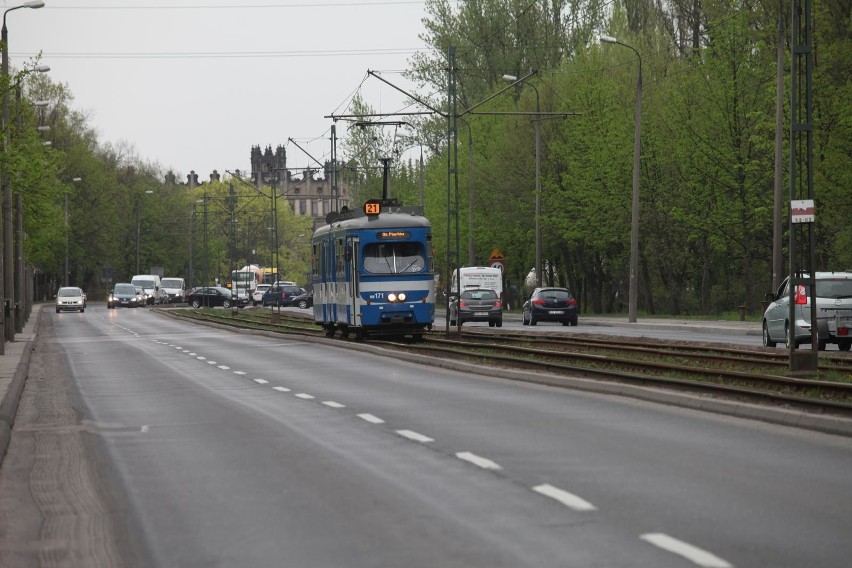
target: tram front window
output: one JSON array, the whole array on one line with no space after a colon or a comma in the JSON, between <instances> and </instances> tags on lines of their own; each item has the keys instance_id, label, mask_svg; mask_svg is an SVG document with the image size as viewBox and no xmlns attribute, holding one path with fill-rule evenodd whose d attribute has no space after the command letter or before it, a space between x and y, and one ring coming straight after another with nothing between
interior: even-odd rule
<instances>
[{"instance_id":1,"label":"tram front window","mask_svg":"<svg viewBox=\"0 0 852 568\"><path fill-rule=\"evenodd\" d=\"M409 242L395 242L391 243L370 243L364 249L363 268L368 272L376 274L392 274L420 272L425 268L425 260L421 244Z\"/></svg>"}]
</instances>

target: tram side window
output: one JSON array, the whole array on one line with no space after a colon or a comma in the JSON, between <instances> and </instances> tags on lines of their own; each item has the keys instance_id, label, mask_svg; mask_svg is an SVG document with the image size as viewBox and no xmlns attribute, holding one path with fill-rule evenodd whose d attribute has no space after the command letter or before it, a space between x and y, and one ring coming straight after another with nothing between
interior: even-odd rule
<instances>
[{"instance_id":1,"label":"tram side window","mask_svg":"<svg viewBox=\"0 0 852 568\"><path fill-rule=\"evenodd\" d=\"M375 274L391 274L421 272L425 267L425 260L422 247L419 243L407 242L394 242L392 243L371 243L365 246L363 266L366 271Z\"/></svg>"}]
</instances>

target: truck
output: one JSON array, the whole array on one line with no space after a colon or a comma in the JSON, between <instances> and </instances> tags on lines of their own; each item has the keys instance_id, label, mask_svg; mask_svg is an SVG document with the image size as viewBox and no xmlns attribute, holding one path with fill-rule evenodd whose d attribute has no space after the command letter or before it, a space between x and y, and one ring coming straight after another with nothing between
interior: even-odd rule
<instances>
[{"instance_id":1,"label":"truck","mask_svg":"<svg viewBox=\"0 0 852 568\"><path fill-rule=\"evenodd\" d=\"M451 290L451 295L457 295L462 291L472 289L489 289L495 291L500 298L503 299L503 290L502 271L498 268L477 266L475 267L461 267L452 273ZM459 279L461 283L461 287L459 287Z\"/></svg>"},{"instance_id":2,"label":"truck","mask_svg":"<svg viewBox=\"0 0 852 568\"><path fill-rule=\"evenodd\" d=\"M252 264L253 265L246 265L238 269L231 272L227 286L239 297L251 300L252 294L259 284L264 281L264 271L260 266Z\"/></svg>"}]
</instances>

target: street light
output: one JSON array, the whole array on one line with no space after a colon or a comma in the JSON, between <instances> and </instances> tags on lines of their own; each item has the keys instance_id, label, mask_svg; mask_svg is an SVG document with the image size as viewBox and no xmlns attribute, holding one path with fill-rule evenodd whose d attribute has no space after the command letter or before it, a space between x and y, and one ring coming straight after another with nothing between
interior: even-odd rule
<instances>
[{"instance_id":1,"label":"street light","mask_svg":"<svg viewBox=\"0 0 852 568\"><path fill-rule=\"evenodd\" d=\"M4 241L2 266L3 276L0 296L4 302L12 300L6 297L12 295L15 284L13 262L14 247L13 240L14 236L13 221L12 194L11 187L6 181L7 177L0 172L0 182L3 186L3 220L4 224L3 237ZM39 0L32 0L5 10L3 14L2 30L0 30L0 43L2 43L2 59L0 83L3 89L2 98L2 151L4 155L8 153L9 135L8 121L9 123L8 83L9 72L8 49L8 32L6 24L6 16L9 12L21 8L40 8L44 6L44 2ZM4 338L13 341L15 330L14 313L10 308L8 317L4 314L0 316L3 320ZM0 347L0 354L4 353L4 349Z\"/></svg>"},{"instance_id":2,"label":"street light","mask_svg":"<svg viewBox=\"0 0 852 568\"><path fill-rule=\"evenodd\" d=\"M535 85L522 78L520 81L532 87L536 95L536 117L534 122L535 130L535 222L535 265L536 287L542 287L542 272L541 213L540 159L540 102L539 93ZM506 74L501 77L506 82L518 82L518 77Z\"/></svg>"},{"instance_id":3,"label":"street light","mask_svg":"<svg viewBox=\"0 0 852 568\"><path fill-rule=\"evenodd\" d=\"M69 240L68 236L69 230L68 205L68 192L65 192L64 201L64 213L65 235L65 252L64 275L64 285L65 287L69 286ZM78 183L82 181L82 177L75 177L70 180L74 183Z\"/></svg>"},{"instance_id":4,"label":"street light","mask_svg":"<svg viewBox=\"0 0 852 568\"><path fill-rule=\"evenodd\" d=\"M637 56L639 66L638 70L635 117L634 147L632 181L631 230L629 271L628 321L634 324L637 320L637 300L638 294L637 281L639 245L639 187L640 165L642 95L642 59L638 51L630 45L625 44L610 36L603 35L598 39L604 43L616 44L631 49Z\"/></svg>"}]
</instances>

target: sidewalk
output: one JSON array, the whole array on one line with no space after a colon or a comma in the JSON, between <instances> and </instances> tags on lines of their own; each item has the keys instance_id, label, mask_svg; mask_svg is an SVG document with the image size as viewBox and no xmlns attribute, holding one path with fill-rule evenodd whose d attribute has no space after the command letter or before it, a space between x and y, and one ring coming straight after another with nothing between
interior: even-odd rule
<instances>
[{"instance_id":1,"label":"sidewalk","mask_svg":"<svg viewBox=\"0 0 852 568\"><path fill-rule=\"evenodd\" d=\"M5 454L11 439L11 431L20 398L23 391L25 381L27 376L41 312L43 304L38 304L33 307L32 312L21 333L17 333L14 341L5 343L5 354L0 356L0 463Z\"/></svg>"}]
</instances>

